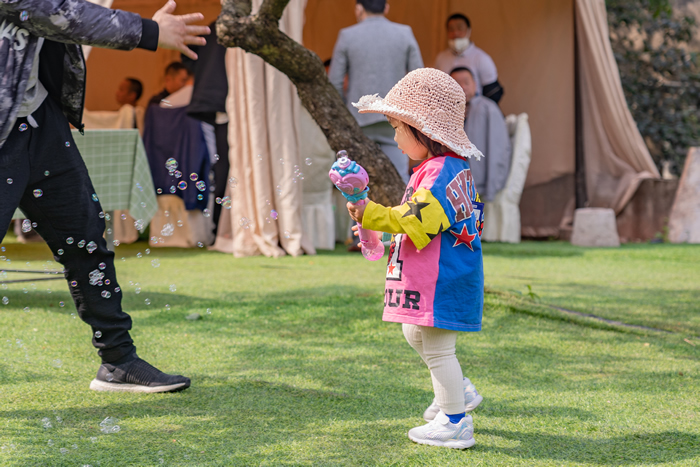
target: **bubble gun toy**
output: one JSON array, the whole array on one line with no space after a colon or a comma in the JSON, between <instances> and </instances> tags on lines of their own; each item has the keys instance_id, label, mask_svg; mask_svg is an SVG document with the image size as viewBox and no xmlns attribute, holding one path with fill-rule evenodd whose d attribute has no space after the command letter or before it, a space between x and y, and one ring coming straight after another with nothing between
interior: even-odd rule
<instances>
[{"instance_id":1,"label":"bubble gun toy","mask_svg":"<svg viewBox=\"0 0 700 467\"><path fill-rule=\"evenodd\" d=\"M367 173L364 168L349 158L346 150L342 150L337 153L338 158L329 172L329 176L333 184L340 190L347 200L356 205L363 205L367 203L367 193L369 190L368 184L369 178ZM385 248L381 240L380 233L365 229L358 223L359 237L363 256L370 261L375 261L379 259L383 256Z\"/></svg>"}]
</instances>

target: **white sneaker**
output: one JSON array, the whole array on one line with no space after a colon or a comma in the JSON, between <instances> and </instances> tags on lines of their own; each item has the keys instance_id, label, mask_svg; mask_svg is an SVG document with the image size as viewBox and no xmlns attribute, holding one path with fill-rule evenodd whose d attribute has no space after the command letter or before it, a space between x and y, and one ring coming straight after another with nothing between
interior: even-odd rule
<instances>
[{"instance_id":1,"label":"white sneaker","mask_svg":"<svg viewBox=\"0 0 700 467\"><path fill-rule=\"evenodd\" d=\"M448 417L440 410L433 420L425 425L411 429L408 433L408 437L413 441L417 443L451 448L456 449L465 449L473 446L475 443L473 436L473 423L471 415L467 415L456 424L451 423Z\"/></svg>"},{"instance_id":2,"label":"white sneaker","mask_svg":"<svg viewBox=\"0 0 700 467\"><path fill-rule=\"evenodd\" d=\"M468 378L464 377L463 379L465 399L465 410L467 413L473 410L483 401L483 397L479 395L475 387ZM435 399L433 399L432 403L425 411L423 415L424 420L428 422L432 421L440 410Z\"/></svg>"}]
</instances>

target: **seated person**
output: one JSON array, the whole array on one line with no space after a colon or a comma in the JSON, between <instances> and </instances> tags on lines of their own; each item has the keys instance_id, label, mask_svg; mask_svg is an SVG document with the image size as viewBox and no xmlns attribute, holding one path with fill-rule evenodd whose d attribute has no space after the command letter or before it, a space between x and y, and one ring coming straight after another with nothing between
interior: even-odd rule
<instances>
[{"instance_id":1,"label":"seated person","mask_svg":"<svg viewBox=\"0 0 700 467\"><path fill-rule=\"evenodd\" d=\"M504 188L509 172L511 161L511 143L505 120L501 111L497 104L488 98L476 95L477 84L472 72L469 68L459 67L452 70L450 74L460 85L465 92L466 100L465 131L471 141L485 156L480 160L470 159L470 164L475 186L483 201L492 201L497 193Z\"/></svg>"},{"instance_id":2,"label":"seated person","mask_svg":"<svg viewBox=\"0 0 700 467\"><path fill-rule=\"evenodd\" d=\"M115 98L120 107L118 111L90 111L85 108L83 120L86 129L117 129L138 128L142 133L144 114L144 109L136 105L141 96L143 91L143 85L138 79L126 77L119 85L115 94Z\"/></svg>"},{"instance_id":3,"label":"seated person","mask_svg":"<svg viewBox=\"0 0 700 467\"><path fill-rule=\"evenodd\" d=\"M160 104L161 101L185 86L190 78L190 72L183 63L179 61L175 61L168 65L165 70L164 85L164 89L150 99L148 105L155 104Z\"/></svg>"},{"instance_id":4,"label":"seated person","mask_svg":"<svg viewBox=\"0 0 700 467\"><path fill-rule=\"evenodd\" d=\"M489 98L498 103L503 95L503 89L498 80L498 73L494 62L488 54L470 41L471 31L471 22L464 14L456 13L447 18L447 31L449 48L439 53L435 61L434 67L447 73L458 67L465 67L473 71L477 91L477 95L482 95Z\"/></svg>"}]
</instances>

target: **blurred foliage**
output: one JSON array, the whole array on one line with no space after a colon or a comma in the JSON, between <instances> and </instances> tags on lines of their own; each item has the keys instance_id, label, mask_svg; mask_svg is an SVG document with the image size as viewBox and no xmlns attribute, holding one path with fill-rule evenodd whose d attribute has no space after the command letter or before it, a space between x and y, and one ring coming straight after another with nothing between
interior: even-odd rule
<instances>
[{"instance_id":1,"label":"blurred foliage","mask_svg":"<svg viewBox=\"0 0 700 467\"><path fill-rule=\"evenodd\" d=\"M682 170L688 147L700 145L700 120L698 116L698 105L700 101L700 70L697 53L689 51L687 45L691 40L696 26L694 18L682 16L674 13L668 0L606 0L613 52L619 67L624 92L631 112L659 170L666 162L673 173L679 174Z\"/></svg>"}]
</instances>

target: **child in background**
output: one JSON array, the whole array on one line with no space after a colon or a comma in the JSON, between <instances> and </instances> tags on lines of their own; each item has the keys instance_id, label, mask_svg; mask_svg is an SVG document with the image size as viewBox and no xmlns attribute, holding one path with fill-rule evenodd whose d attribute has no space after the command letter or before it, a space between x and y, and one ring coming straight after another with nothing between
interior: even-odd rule
<instances>
[{"instance_id":1,"label":"child in background","mask_svg":"<svg viewBox=\"0 0 700 467\"><path fill-rule=\"evenodd\" d=\"M464 413L474 409L483 399L468 379L464 377L455 353L456 338L459 331L475 332L481 329L484 284L480 232L481 209L467 158L482 156L464 133L465 94L455 80L441 70L426 68L413 71L395 85L383 100L376 96L365 96L355 105L361 113L383 113L395 129L395 138L399 147L410 159L420 162L410 179L400 206L385 207L370 201L364 206L347 205L351 217L366 229L393 233L387 270L383 320L401 323L406 340L419 354L430 370L435 398L423 415L428 424L409 430L408 437L417 443L461 449L474 446L472 417Z\"/></svg>"}]
</instances>

